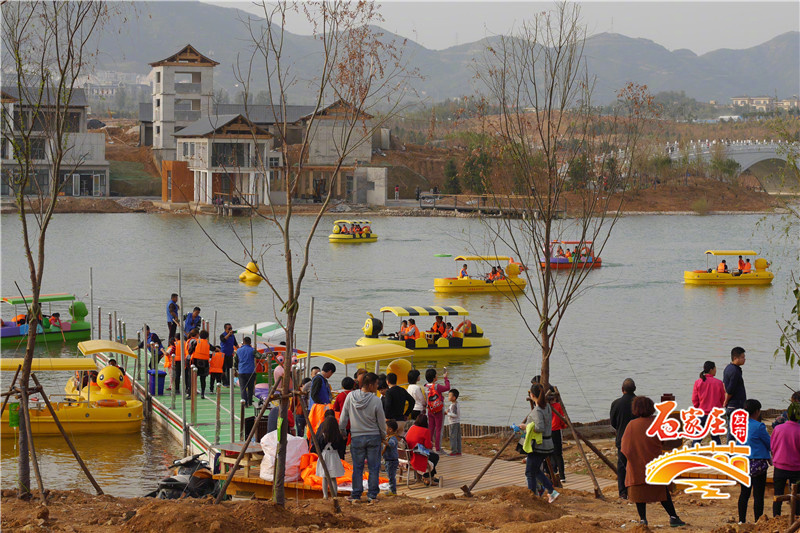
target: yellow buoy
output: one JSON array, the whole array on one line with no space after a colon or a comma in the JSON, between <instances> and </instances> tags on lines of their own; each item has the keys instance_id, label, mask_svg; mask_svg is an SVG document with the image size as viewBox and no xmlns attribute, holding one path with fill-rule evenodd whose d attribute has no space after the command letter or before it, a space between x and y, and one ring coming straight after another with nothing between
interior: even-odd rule
<instances>
[{"instance_id":1,"label":"yellow buoy","mask_svg":"<svg viewBox=\"0 0 800 533\"><path fill-rule=\"evenodd\" d=\"M248 283L258 283L264 280L258 273L259 271L257 264L251 261L246 265L246 270L239 275L239 280Z\"/></svg>"},{"instance_id":2,"label":"yellow buoy","mask_svg":"<svg viewBox=\"0 0 800 533\"><path fill-rule=\"evenodd\" d=\"M387 367L386 374L393 373L397 376L397 385L404 385L408 383L408 374L412 368L411 362L406 359L398 359L391 361Z\"/></svg>"}]
</instances>

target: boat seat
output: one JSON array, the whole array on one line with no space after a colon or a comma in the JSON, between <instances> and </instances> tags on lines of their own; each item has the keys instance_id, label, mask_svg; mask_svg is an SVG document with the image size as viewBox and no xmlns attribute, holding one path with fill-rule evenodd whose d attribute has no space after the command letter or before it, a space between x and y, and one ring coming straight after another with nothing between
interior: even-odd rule
<instances>
[{"instance_id":1,"label":"boat seat","mask_svg":"<svg viewBox=\"0 0 800 533\"><path fill-rule=\"evenodd\" d=\"M471 327L471 331L469 333L465 334L465 337L483 337L483 330L479 327L473 323Z\"/></svg>"},{"instance_id":2,"label":"boat seat","mask_svg":"<svg viewBox=\"0 0 800 533\"><path fill-rule=\"evenodd\" d=\"M452 348L462 348L463 346L463 338L459 337L454 337L450 339L449 340L449 346Z\"/></svg>"},{"instance_id":3,"label":"boat seat","mask_svg":"<svg viewBox=\"0 0 800 533\"><path fill-rule=\"evenodd\" d=\"M440 337L435 343L437 347L442 348L446 348L450 347L450 342L448 341L450 340L445 337Z\"/></svg>"}]
</instances>

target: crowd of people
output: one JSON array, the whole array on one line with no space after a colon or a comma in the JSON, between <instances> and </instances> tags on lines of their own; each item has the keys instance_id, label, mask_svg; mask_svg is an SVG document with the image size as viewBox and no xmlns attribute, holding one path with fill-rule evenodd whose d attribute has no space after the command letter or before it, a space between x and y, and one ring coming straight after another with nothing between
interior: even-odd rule
<instances>
[{"instance_id":1,"label":"crowd of people","mask_svg":"<svg viewBox=\"0 0 800 533\"><path fill-rule=\"evenodd\" d=\"M739 255L738 260L737 268L730 271L725 259L721 260L721 261L717 266L717 273L732 273L738 276L738 275L747 274L752 272L752 266L749 257L744 261L743 256Z\"/></svg>"},{"instance_id":2,"label":"crowd of people","mask_svg":"<svg viewBox=\"0 0 800 533\"><path fill-rule=\"evenodd\" d=\"M480 276L483 279L488 283L500 280L506 280L506 275L504 270L501 265L496 265L498 266L493 266L490 272ZM466 262L459 271L458 279L466 279L470 278L468 271L468 267Z\"/></svg>"},{"instance_id":3,"label":"crowd of people","mask_svg":"<svg viewBox=\"0 0 800 533\"><path fill-rule=\"evenodd\" d=\"M767 471L770 465L774 467L773 476L774 496L784 495L787 487L800 482L800 392L793 392L788 409L773 422L771 436L761 418L761 403L756 399L747 397L742 368L746 360L746 351L739 346L731 350L730 363L725 367L722 380L716 378L717 370L714 361L706 361L692 391L692 406L704 412L699 422L703 427L714 409L725 410L725 418L729 420L733 412L742 409L749 415L746 445L750 447L749 464L750 486L740 485L738 504L738 523L746 523L749 500L753 499L754 522L763 514ZM670 525L677 526L684 524L677 514L666 486L646 484L646 464L662 454L662 445L657 436L648 436L646 432L655 419L656 406L649 397L635 395L636 387L634 379L628 378L622 382L622 395L611 404L610 421L616 432L618 493L620 497L636 504L641 524L647 524L646 504L659 502L670 517ZM781 515L781 502L774 502L772 511L774 516ZM711 439L718 444L722 442L720 436L710 435ZM726 441L733 439L729 423ZM800 513L800 504L795 511Z\"/></svg>"},{"instance_id":4,"label":"crowd of people","mask_svg":"<svg viewBox=\"0 0 800 533\"><path fill-rule=\"evenodd\" d=\"M399 331L395 332L393 338L401 340L410 340L414 341L426 334L427 339L432 343L443 337L448 339L461 338L472 331L472 321L465 319L455 327L449 322L445 322L442 316L436 316L431 328L422 332L416 324L415 319L411 318L402 321Z\"/></svg>"}]
</instances>

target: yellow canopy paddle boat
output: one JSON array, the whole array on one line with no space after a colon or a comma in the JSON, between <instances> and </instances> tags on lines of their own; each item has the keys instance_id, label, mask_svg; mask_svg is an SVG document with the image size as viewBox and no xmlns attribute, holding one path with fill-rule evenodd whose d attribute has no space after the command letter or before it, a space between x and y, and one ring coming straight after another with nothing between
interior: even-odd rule
<instances>
[{"instance_id":1,"label":"yellow canopy paddle boat","mask_svg":"<svg viewBox=\"0 0 800 533\"><path fill-rule=\"evenodd\" d=\"M393 371L398 375L399 383L401 378L406 379L408 372L412 367L411 361L414 355L413 351L402 346L390 344L376 344L372 345L314 352L310 354L302 353L297 356L300 361L308 357L320 357L344 365L344 375L352 375L348 367L353 365L357 368L365 368L378 374L382 366L386 367L387 373ZM404 374L401 369L405 369Z\"/></svg>"},{"instance_id":2,"label":"yellow canopy paddle boat","mask_svg":"<svg viewBox=\"0 0 800 533\"><path fill-rule=\"evenodd\" d=\"M357 346L392 345L405 347L414 351L415 357L422 357L429 360L450 357L473 357L489 355L491 342L488 338L484 337L483 330L466 318L469 314L467 310L458 306L387 306L380 309L381 313L391 313L402 319L407 319L409 326L406 330L401 323L399 332L387 334L383 334L384 321L373 317L371 313L367 313L369 317L362 329L365 335L356 342ZM446 325L445 317L462 317L462 321L450 331L442 335L434 331L425 331L426 327L415 324L417 317L442 317L441 321L435 319L434 326L440 322Z\"/></svg>"},{"instance_id":3,"label":"yellow canopy paddle boat","mask_svg":"<svg viewBox=\"0 0 800 533\"><path fill-rule=\"evenodd\" d=\"M47 394L63 428L71 434L123 434L140 432L143 415L142 402L135 398L129 389L121 387L125 376L118 367L107 366L98 373L96 385L89 375L98 369L94 360L88 357L71 359L63 358L36 358L31 366L34 372L55 371L73 371L79 374L68 382L63 400L58 400L54 394ZM44 402L35 395L30 398L29 414L33 436L56 436L61 434ZM17 436L17 428L9 427L9 408L3 412L0 422L0 436L4 438ZM15 371L22 362L21 358L0 359L0 371ZM135 355L126 346L113 343L125 349L125 355ZM89 383L78 392L78 383ZM112 341L99 341L107 344Z\"/></svg>"},{"instance_id":4,"label":"yellow canopy paddle boat","mask_svg":"<svg viewBox=\"0 0 800 533\"><path fill-rule=\"evenodd\" d=\"M451 278L435 278L434 283L434 291L438 293L486 293L521 292L526 289L527 281L519 275L525 267L519 263L515 262L512 257L504 256L470 256L462 255L455 258L455 262L464 263L470 261L476 261L498 266L500 262L507 262L504 273L499 273L495 276L488 274L477 276L464 275L464 268L459 268L459 276Z\"/></svg>"},{"instance_id":5,"label":"yellow canopy paddle boat","mask_svg":"<svg viewBox=\"0 0 800 533\"><path fill-rule=\"evenodd\" d=\"M378 237L371 229L371 221L361 219L359 220L336 220L333 224L332 232L329 236L329 242L334 243L356 244L377 242Z\"/></svg>"},{"instance_id":6,"label":"yellow canopy paddle boat","mask_svg":"<svg viewBox=\"0 0 800 533\"><path fill-rule=\"evenodd\" d=\"M773 273L767 270L770 265L764 257L755 259L754 266L750 264L750 257L754 257L758 254L752 250L709 250L705 252L707 261L706 270L684 271L684 282L688 285L706 285L727 286L756 285L770 285L774 277ZM731 260L731 265L727 265L727 260L723 259L718 264L709 266L709 257L728 256L736 259L741 258L744 262L744 268L740 269L739 264L735 264Z\"/></svg>"}]
</instances>

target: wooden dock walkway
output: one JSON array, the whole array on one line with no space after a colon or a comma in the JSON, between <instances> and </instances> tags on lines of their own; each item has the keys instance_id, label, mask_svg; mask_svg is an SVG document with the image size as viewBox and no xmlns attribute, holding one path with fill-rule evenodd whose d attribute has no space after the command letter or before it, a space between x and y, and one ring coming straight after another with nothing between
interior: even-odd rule
<instances>
[{"instance_id":1,"label":"wooden dock walkway","mask_svg":"<svg viewBox=\"0 0 800 533\"><path fill-rule=\"evenodd\" d=\"M412 485L410 490L406 486L405 477L398 479L398 493L412 497L423 498L440 496L450 494L462 495L461 486L470 484L478 474L491 459L476 455L465 454L454 457L445 455L441 456L436 472L442 477L442 487L437 486L425 487L418 484ZM525 475L525 465L520 461L513 461L497 460L474 488L472 492L493 489L505 486L514 486L527 487L527 481ZM593 493L594 489L589 475L569 474L563 488ZM598 478L598 482L601 488L616 487L616 481L602 478Z\"/></svg>"}]
</instances>

